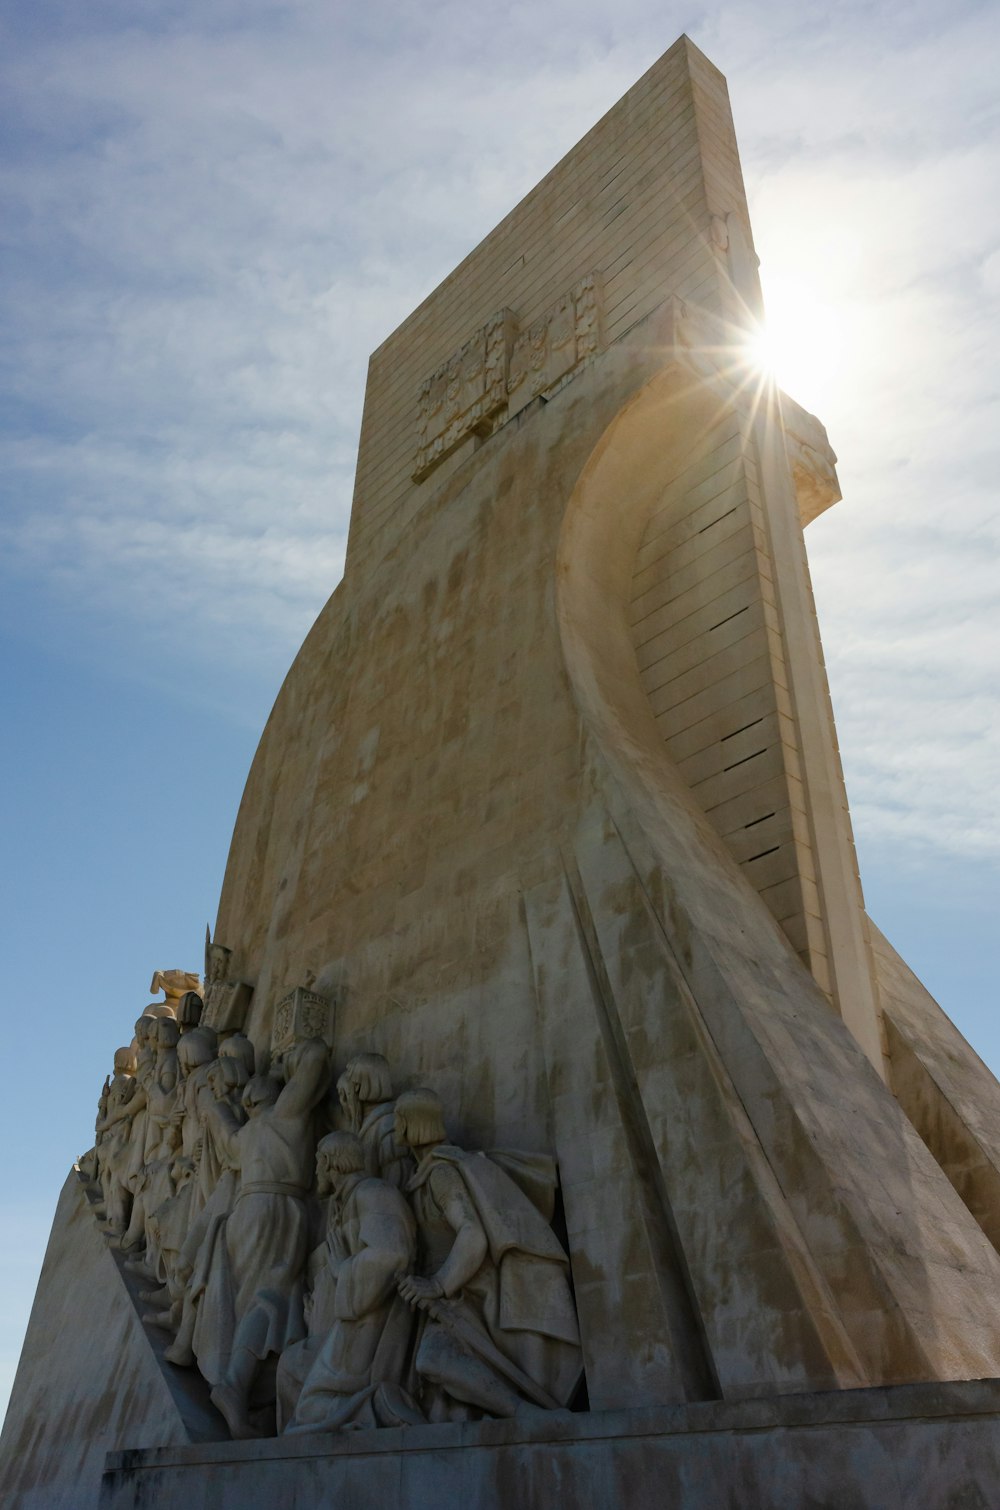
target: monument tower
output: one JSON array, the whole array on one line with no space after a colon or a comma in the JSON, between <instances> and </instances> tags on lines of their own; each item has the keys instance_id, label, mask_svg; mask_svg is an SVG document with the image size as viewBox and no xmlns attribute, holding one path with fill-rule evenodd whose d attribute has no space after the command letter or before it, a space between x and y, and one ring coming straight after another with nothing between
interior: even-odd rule
<instances>
[{"instance_id":1,"label":"monument tower","mask_svg":"<svg viewBox=\"0 0 1000 1510\"><path fill-rule=\"evenodd\" d=\"M1000 1087L866 915L808 574L803 527L840 497L824 426L753 370L746 343L761 313L756 261L724 78L683 36L376 351L369 372L345 575L297 655L262 737L236 822L198 1022L141 1030L138 1061L122 1060L93 1158L64 1188L4 1436L10 1504L92 1506L176 1505L527 1506L747 1506L995 1503L1000 1492ZM226 1261L237 1300L224 1362L210 1362L216 1262ZM162 1307L146 1319L125 1256L143 1232ZM100 1174L126 1206L110 1248L94 1215ZM130 1155L140 1117L191 1132L189 1168L166 1132ZM380 1341L348 1389L345 1357L373 1316ZM362 1254L383 1288L349 1302L345 1268ZM308 1337L293 1329L294 1287L312 1289ZM319 1325L327 1253L336 1252L331 1320ZM268 1340L249 1342L269 1294ZM267 1137L293 1152L276 1175ZM297 1150L310 1116L309 1175Z\"/></svg>"}]
</instances>

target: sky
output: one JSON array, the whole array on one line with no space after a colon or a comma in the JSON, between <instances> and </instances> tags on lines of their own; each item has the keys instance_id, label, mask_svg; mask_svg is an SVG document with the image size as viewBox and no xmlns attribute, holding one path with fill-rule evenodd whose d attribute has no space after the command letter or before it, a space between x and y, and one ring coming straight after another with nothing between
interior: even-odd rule
<instances>
[{"instance_id":1,"label":"sky","mask_svg":"<svg viewBox=\"0 0 1000 1510\"><path fill-rule=\"evenodd\" d=\"M200 969L205 923L213 920L234 818L254 748L286 668L341 572L367 358L385 337L684 30L728 76L779 381L825 423L838 456L844 500L808 528L807 540L868 909L994 1070L1000 1070L998 752L1000 384L1000 8L991 3L653 4L646 0L527 0L523 3L271 0L15 1L0 18L0 676L0 808L6 1088L0 1131L9 1155L0 1207L0 1411L13 1376L57 1193L72 1160L91 1144L97 1094L159 968Z\"/></svg>"}]
</instances>

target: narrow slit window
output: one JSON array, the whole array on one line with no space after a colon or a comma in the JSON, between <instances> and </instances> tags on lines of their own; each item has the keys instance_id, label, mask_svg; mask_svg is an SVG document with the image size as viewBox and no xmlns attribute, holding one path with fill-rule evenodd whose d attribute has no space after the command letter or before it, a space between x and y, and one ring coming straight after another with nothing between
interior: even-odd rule
<instances>
[{"instance_id":1,"label":"narrow slit window","mask_svg":"<svg viewBox=\"0 0 1000 1510\"><path fill-rule=\"evenodd\" d=\"M741 759L723 767L723 773L736 768L741 765L755 759L759 756L767 752L768 747L764 747Z\"/></svg>"},{"instance_id":2,"label":"narrow slit window","mask_svg":"<svg viewBox=\"0 0 1000 1510\"><path fill-rule=\"evenodd\" d=\"M722 736L720 742L725 742L743 732L760 724L764 721L763 716L738 728L725 736Z\"/></svg>"}]
</instances>

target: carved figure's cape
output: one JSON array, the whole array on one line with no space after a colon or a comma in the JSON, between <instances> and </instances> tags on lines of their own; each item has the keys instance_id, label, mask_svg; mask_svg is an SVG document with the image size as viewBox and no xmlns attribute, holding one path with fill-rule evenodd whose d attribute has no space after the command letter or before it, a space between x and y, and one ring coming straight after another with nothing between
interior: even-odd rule
<instances>
[{"instance_id":1,"label":"carved figure's cape","mask_svg":"<svg viewBox=\"0 0 1000 1510\"><path fill-rule=\"evenodd\" d=\"M529 1331L574 1345L579 1343L578 1325L566 1271L568 1261L560 1243L532 1201L492 1157L480 1152L469 1152L450 1145L440 1145L433 1158L453 1165L460 1173L482 1223L489 1245L489 1253L499 1276L499 1326L505 1331Z\"/></svg>"}]
</instances>

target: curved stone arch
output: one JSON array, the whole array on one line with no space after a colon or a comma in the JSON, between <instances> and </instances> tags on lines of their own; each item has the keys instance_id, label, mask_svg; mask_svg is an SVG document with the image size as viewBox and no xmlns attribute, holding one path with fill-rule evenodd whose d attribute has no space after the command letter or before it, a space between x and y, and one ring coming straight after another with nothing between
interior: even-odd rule
<instances>
[{"instance_id":1,"label":"curved stone arch","mask_svg":"<svg viewBox=\"0 0 1000 1510\"><path fill-rule=\"evenodd\" d=\"M563 525L559 562L560 620L566 659L581 707L607 756L629 766L630 776L658 801L679 786L705 816L750 887L759 894L784 935L829 996L826 947L778 609L768 572L767 527L761 506L750 420L741 392L719 375L677 358L627 403L596 445L575 487Z\"/></svg>"}]
</instances>

